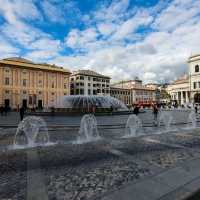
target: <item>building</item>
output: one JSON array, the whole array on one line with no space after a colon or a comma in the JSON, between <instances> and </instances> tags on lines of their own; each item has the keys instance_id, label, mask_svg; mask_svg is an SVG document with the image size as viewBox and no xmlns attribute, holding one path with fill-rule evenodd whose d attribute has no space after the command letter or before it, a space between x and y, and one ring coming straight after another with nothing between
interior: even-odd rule
<instances>
[{"instance_id":1,"label":"building","mask_svg":"<svg viewBox=\"0 0 200 200\"><path fill-rule=\"evenodd\" d=\"M0 60L0 105L2 105L16 109L17 107L21 106L33 108L37 107L41 109L41 108L45 107L54 106L57 101L64 95L70 95L69 82L70 72L67 70L57 66L48 64L43 64L35 63L31 61L22 58L14 57Z\"/></svg>"},{"instance_id":2,"label":"building","mask_svg":"<svg viewBox=\"0 0 200 200\"><path fill-rule=\"evenodd\" d=\"M190 99L191 102L196 103L200 103L200 54L192 56L188 59L189 71L189 89L191 94Z\"/></svg>"},{"instance_id":3,"label":"building","mask_svg":"<svg viewBox=\"0 0 200 200\"><path fill-rule=\"evenodd\" d=\"M166 89L171 98L172 104L179 105L181 105L189 103L190 99L190 93L189 80L189 76L187 75L185 75L181 77L173 82L172 84L168 85L167 89Z\"/></svg>"},{"instance_id":4,"label":"building","mask_svg":"<svg viewBox=\"0 0 200 200\"><path fill-rule=\"evenodd\" d=\"M132 93L130 89L123 88L117 87L110 87L110 94L111 96L116 98L120 100L125 104L128 106L131 106L132 104Z\"/></svg>"},{"instance_id":5,"label":"building","mask_svg":"<svg viewBox=\"0 0 200 200\"><path fill-rule=\"evenodd\" d=\"M75 71L71 74L70 81L70 85L71 95L110 95L110 77L102 75L96 72L89 70L77 70L79 71Z\"/></svg>"},{"instance_id":6,"label":"building","mask_svg":"<svg viewBox=\"0 0 200 200\"><path fill-rule=\"evenodd\" d=\"M181 77L168 86L167 90L171 97L172 102L173 101L175 101L180 105L182 105L186 103L200 103L200 55L196 55L189 57L188 61L189 69L189 74L182 77Z\"/></svg>"},{"instance_id":7,"label":"building","mask_svg":"<svg viewBox=\"0 0 200 200\"><path fill-rule=\"evenodd\" d=\"M115 92L118 90L119 95L122 89L130 90L130 97L127 99L131 99L131 103L127 104L130 105L136 104L143 105L151 105L151 104L156 102L156 91L154 88L150 87L147 87L141 83L143 82L138 78L136 77L135 79L126 81L122 81L111 85L112 90L114 90L115 87ZM125 98L124 94L122 92L121 96L117 97L117 96L115 97L120 99L120 100ZM113 94L114 93L110 94L113 95ZM125 101L124 103L126 103Z\"/></svg>"}]
</instances>

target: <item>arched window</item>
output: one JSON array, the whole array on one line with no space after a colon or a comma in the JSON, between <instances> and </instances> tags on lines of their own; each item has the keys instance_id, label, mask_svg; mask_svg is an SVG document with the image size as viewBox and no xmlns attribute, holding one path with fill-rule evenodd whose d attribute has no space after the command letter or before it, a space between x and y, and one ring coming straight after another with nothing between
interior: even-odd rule
<instances>
[{"instance_id":1,"label":"arched window","mask_svg":"<svg viewBox=\"0 0 200 200\"><path fill-rule=\"evenodd\" d=\"M195 65L195 72L199 72L199 65Z\"/></svg>"}]
</instances>

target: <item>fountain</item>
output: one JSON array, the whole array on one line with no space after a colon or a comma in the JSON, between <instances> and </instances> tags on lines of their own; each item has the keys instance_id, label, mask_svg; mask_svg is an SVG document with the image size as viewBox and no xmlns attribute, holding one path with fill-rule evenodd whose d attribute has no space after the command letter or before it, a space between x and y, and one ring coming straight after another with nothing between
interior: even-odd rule
<instances>
[{"instance_id":1,"label":"fountain","mask_svg":"<svg viewBox=\"0 0 200 200\"><path fill-rule=\"evenodd\" d=\"M125 129L125 136L124 134L123 138L134 137L139 135L138 132L142 126L142 124L141 119L134 114L130 115L127 121Z\"/></svg>"},{"instance_id":2,"label":"fountain","mask_svg":"<svg viewBox=\"0 0 200 200\"><path fill-rule=\"evenodd\" d=\"M65 96L61 98L58 107L62 108L75 109L85 109L89 111L91 107L101 108L110 109L111 107L115 110L128 110L125 104L119 100L115 98L110 96L92 95L71 95L69 96Z\"/></svg>"},{"instance_id":3,"label":"fountain","mask_svg":"<svg viewBox=\"0 0 200 200\"><path fill-rule=\"evenodd\" d=\"M192 110L189 115L188 118L188 126L190 122L191 124L192 122L192 126L188 127L189 128L195 129L197 127L197 123L196 114L194 110Z\"/></svg>"},{"instance_id":4,"label":"fountain","mask_svg":"<svg viewBox=\"0 0 200 200\"><path fill-rule=\"evenodd\" d=\"M171 115L170 111L161 111L160 116L159 114L158 124L159 128L161 126L161 122L163 123L167 132L170 131L171 131L171 124L173 120L173 116Z\"/></svg>"},{"instance_id":5,"label":"fountain","mask_svg":"<svg viewBox=\"0 0 200 200\"><path fill-rule=\"evenodd\" d=\"M76 144L80 144L93 141L99 140L100 138L97 127L97 122L95 116L92 114L87 114L82 117L79 131L77 139Z\"/></svg>"},{"instance_id":6,"label":"fountain","mask_svg":"<svg viewBox=\"0 0 200 200\"><path fill-rule=\"evenodd\" d=\"M25 147L34 147L34 146L47 144L49 143L49 139L48 130L46 124L46 123L42 118L33 116L29 116L25 118L24 118L22 122L19 124L15 135L14 142L14 147L20 147L18 146Z\"/></svg>"}]
</instances>

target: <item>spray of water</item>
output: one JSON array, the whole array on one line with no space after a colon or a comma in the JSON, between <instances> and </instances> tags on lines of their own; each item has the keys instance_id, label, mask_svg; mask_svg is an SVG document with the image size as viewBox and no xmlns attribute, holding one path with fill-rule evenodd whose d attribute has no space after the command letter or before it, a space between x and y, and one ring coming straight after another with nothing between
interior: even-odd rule
<instances>
[{"instance_id":1,"label":"spray of water","mask_svg":"<svg viewBox=\"0 0 200 200\"><path fill-rule=\"evenodd\" d=\"M142 127L142 123L140 118L133 114L131 115L130 115L127 121L125 129L125 135L123 136L124 138L133 137L139 136L139 131Z\"/></svg>"},{"instance_id":2,"label":"spray of water","mask_svg":"<svg viewBox=\"0 0 200 200\"><path fill-rule=\"evenodd\" d=\"M29 116L25 118L24 119L23 121L19 123L15 136L14 141L14 146L20 146L33 147L39 145L43 145L49 143L49 139L48 130L46 124L46 123L42 118L33 116Z\"/></svg>"},{"instance_id":3,"label":"spray of water","mask_svg":"<svg viewBox=\"0 0 200 200\"><path fill-rule=\"evenodd\" d=\"M194 110L193 110L189 113L188 120L188 124L192 123L192 126L189 127L195 129L197 127L197 123L196 114Z\"/></svg>"},{"instance_id":4,"label":"spray of water","mask_svg":"<svg viewBox=\"0 0 200 200\"><path fill-rule=\"evenodd\" d=\"M97 127L97 121L94 115L92 114L87 114L82 117L79 131L78 135L77 140L75 143L79 144L94 141L99 140L100 138Z\"/></svg>"},{"instance_id":5,"label":"spray of water","mask_svg":"<svg viewBox=\"0 0 200 200\"><path fill-rule=\"evenodd\" d=\"M171 126L173 119L173 115L172 117L171 112L167 111L161 111L161 113L160 113L158 122L159 128L161 125L161 123L163 123L165 127L166 131L170 131L171 130Z\"/></svg>"}]
</instances>

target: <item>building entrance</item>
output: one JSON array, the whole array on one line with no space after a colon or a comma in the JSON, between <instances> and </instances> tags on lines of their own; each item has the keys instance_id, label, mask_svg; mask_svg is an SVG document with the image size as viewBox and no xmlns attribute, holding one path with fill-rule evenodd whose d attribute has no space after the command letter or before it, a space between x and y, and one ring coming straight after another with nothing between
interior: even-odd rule
<instances>
[{"instance_id":1,"label":"building entrance","mask_svg":"<svg viewBox=\"0 0 200 200\"><path fill-rule=\"evenodd\" d=\"M196 93L194 96L194 103L200 103L200 93Z\"/></svg>"},{"instance_id":2,"label":"building entrance","mask_svg":"<svg viewBox=\"0 0 200 200\"><path fill-rule=\"evenodd\" d=\"M9 99L5 99L4 103L6 108L9 108L10 106L10 100Z\"/></svg>"},{"instance_id":3,"label":"building entrance","mask_svg":"<svg viewBox=\"0 0 200 200\"><path fill-rule=\"evenodd\" d=\"M42 104L42 100L38 100L38 109L42 109L43 108Z\"/></svg>"},{"instance_id":4,"label":"building entrance","mask_svg":"<svg viewBox=\"0 0 200 200\"><path fill-rule=\"evenodd\" d=\"M27 99L23 99L22 104L24 108L27 108Z\"/></svg>"}]
</instances>

